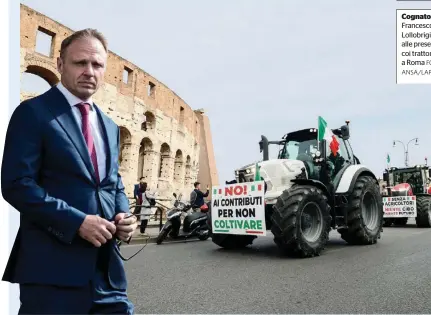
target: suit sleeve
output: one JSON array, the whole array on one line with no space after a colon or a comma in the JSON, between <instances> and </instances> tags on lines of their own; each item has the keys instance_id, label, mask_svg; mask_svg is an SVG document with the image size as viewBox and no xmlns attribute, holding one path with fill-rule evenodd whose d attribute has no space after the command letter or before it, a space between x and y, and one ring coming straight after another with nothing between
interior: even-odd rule
<instances>
[{"instance_id":1,"label":"suit sleeve","mask_svg":"<svg viewBox=\"0 0 431 315\"><path fill-rule=\"evenodd\" d=\"M122 181L121 175L118 172L116 189L115 204L115 210L116 214L121 213L128 213L130 212L129 205L129 201L126 194L125 193L125 188ZM117 145L119 149L120 147L120 131L118 127L117 138Z\"/></svg>"},{"instance_id":2,"label":"suit sleeve","mask_svg":"<svg viewBox=\"0 0 431 315\"><path fill-rule=\"evenodd\" d=\"M29 102L23 102L16 109L12 115L7 129L1 173L1 188L4 199L27 219L50 233L62 242L67 244L71 244L85 218L86 214L70 206L64 201L50 196L44 188L38 185L38 180L42 165L43 143L41 125Z\"/></svg>"}]
</instances>

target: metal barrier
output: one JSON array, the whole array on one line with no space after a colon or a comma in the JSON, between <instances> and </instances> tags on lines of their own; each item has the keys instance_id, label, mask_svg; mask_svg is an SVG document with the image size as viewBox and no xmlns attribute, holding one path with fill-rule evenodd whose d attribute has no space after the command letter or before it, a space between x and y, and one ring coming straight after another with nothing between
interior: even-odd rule
<instances>
[{"instance_id":1,"label":"metal barrier","mask_svg":"<svg viewBox=\"0 0 431 315\"><path fill-rule=\"evenodd\" d=\"M157 219L157 215L160 214L159 223L159 231L161 230L164 224L163 223L163 209L165 209L166 210L170 208L159 202L160 201L173 201L170 199L156 199L156 204L158 204L157 208L153 216L154 216L155 222ZM141 205L136 205L136 202L134 198L127 198L130 199L134 200L133 202L129 203L129 207L131 214L135 212L131 209L142 208L140 209L145 208L145 207ZM147 216L149 216L145 214L140 213L138 214L134 214L138 217ZM152 215L149 215L150 219Z\"/></svg>"}]
</instances>

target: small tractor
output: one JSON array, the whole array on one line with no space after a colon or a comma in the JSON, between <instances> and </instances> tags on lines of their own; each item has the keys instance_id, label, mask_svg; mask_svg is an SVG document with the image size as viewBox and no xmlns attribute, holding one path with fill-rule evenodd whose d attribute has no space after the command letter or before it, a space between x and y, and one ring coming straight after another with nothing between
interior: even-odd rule
<instances>
[{"instance_id":1,"label":"small tractor","mask_svg":"<svg viewBox=\"0 0 431 315\"><path fill-rule=\"evenodd\" d=\"M282 252L288 255L307 257L319 256L327 244L331 228L336 229L344 240L349 244L362 245L374 244L381 236L383 220L383 205L378 180L371 170L361 164L353 152L350 143L349 120L346 124L336 129L327 129L332 133L331 137L318 141L318 128L309 128L288 133L280 141L269 141L263 134L259 143L261 152L263 152L263 161L240 168L235 171L236 179L225 184L249 182L255 181L256 167L259 167L260 177L264 181L265 217L266 230L271 230L274 237L274 241ZM228 249L238 249L251 245L257 236L219 233L211 233L212 241L218 246ZM282 146L276 159L269 160L269 143ZM212 227L210 215L208 226Z\"/></svg>"},{"instance_id":2,"label":"small tractor","mask_svg":"<svg viewBox=\"0 0 431 315\"><path fill-rule=\"evenodd\" d=\"M384 219L383 226L388 227L393 226L405 226L410 218L415 218L417 227L431 227L431 170L430 166L424 165L415 165L417 166L399 168L395 167L391 167L386 169L383 175L385 187L382 194L384 206L384 210L391 210L390 207L395 206L395 211L384 211ZM416 200L411 206L408 204L413 202L406 199ZM404 196L400 200L395 198Z\"/></svg>"}]
</instances>

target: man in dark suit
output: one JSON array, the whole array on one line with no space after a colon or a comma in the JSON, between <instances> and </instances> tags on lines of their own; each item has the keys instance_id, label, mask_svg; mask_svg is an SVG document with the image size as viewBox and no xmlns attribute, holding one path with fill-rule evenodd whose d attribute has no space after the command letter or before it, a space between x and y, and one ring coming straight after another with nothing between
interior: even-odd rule
<instances>
[{"instance_id":1,"label":"man in dark suit","mask_svg":"<svg viewBox=\"0 0 431 315\"><path fill-rule=\"evenodd\" d=\"M102 34L91 28L74 33L63 41L57 64L61 77L61 82L42 95L22 102L13 113L7 130L1 174L1 186L4 199L20 212L20 227L3 278L4 282L19 283L21 305L19 314L133 314L133 305L127 297L127 282L124 268L115 239L128 240L137 226L135 217L125 218L129 211L129 204L118 169L119 143L119 127L94 104L91 98L101 85L106 68L108 51L106 41Z\"/></svg>"}]
</instances>

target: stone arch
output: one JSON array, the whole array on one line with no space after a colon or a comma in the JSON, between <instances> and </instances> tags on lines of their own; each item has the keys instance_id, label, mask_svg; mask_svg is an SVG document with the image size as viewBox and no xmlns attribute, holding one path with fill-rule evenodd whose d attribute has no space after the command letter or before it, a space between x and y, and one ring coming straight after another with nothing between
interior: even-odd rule
<instances>
[{"instance_id":1,"label":"stone arch","mask_svg":"<svg viewBox=\"0 0 431 315\"><path fill-rule=\"evenodd\" d=\"M184 180L184 160L182 151L179 148L176 152L175 156L174 169L174 182L177 187L178 185L180 189L184 183L183 178Z\"/></svg>"},{"instance_id":2,"label":"stone arch","mask_svg":"<svg viewBox=\"0 0 431 315\"><path fill-rule=\"evenodd\" d=\"M146 111L144 115L145 117L145 123L144 121L141 125L141 129L145 131L154 130L155 130L156 120L155 115L150 111Z\"/></svg>"},{"instance_id":3,"label":"stone arch","mask_svg":"<svg viewBox=\"0 0 431 315\"><path fill-rule=\"evenodd\" d=\"M29 62L26 67L26 69L24 72L33 74L38 76L45 80L51 87L57 84L60 80L60 75L57 70L56 68L55 68L51 65L47 63L35 62Z\"/></svg>"},{"instance_id":4,"label":"stone arch","mask_svg":"<svg viewBox=\"0 0 431 315\"><path fill-rule=\"evenodd\" d=\"M185 185L186 187L190 187L192 184L192 178L191 174L192 168L191 158L190 155L187 155L186 159L185 170Z\"/></svg>"},{"instance_id":5,"label":"stone arch","mask_svg":"<svg viewBox=\"0 0 431 315\"><path fill-rule=\"evenodd\" d=\"M53 86L59 82L59 75L57 71L51 66L47 64L43 66L36 64L30 64L25 66L22 75L21 73L20 88L20 96L21 100L31 98L44 93L50 89Z\"/></svg>"},{"instance_id":6,"label":"stone arch","mask_svg":"<svg viewBox=\"0 0 431 315\"><path fill-rule=\"evenodd\" d=\"M130 167L129 163L131 152L131 139L132 139L130 131L125 127L123 126L119 126L120 132L120 141L119 160L120 168L123 169L127 169Z\"/></svg>"},{"instance_id":7,"label":"stone arch","mask_svg":"<svg viewBox=\"0 0 431 315\"><path fill-rule=\"evenodd\" d=\"M170 160L171 151L170 147L167 143L163 143L160 148L160 154L159 173L159 178L163 178L165 179L169 178Z\"/></svg>"},{"instance_id":8,"label":"stone arch","mask_svg":"<svg viewBox=\"0 0 431 315\"><path fill-rule=\"evenodd\" d=\"M140 144L138 162L138 169L137 180L144 176L144 180L148 182L151 178L152 160L153 143L152 142L148 137L146 137L141 140Z\"/></svg>"}]
</instances>

